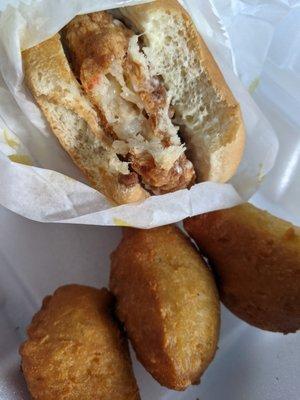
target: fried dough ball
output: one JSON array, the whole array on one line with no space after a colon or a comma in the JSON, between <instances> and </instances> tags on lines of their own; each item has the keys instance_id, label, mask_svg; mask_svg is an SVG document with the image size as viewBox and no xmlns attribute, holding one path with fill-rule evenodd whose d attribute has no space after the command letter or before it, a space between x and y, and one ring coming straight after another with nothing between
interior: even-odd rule
<instances>
[{"instance_id":1,"label":"fried dough ball","mask_svg":"<svg viewBox=\"0 0 300 400\"><path fill-rule=\"evenodd\" d=\"M34 317L28 329L28 340L21 346L22 368L29 390L34 400L136 400L140 399L135 379L132 370L127 343L117 324L111 316L112 296L106 289L99 290L90 287L75 285L69 285L57 289L53 296L49 296L44 299L42 308Z\"/></svg>"},{"instance_id":2,"label":"fried dough ball","mask_svg":"<svg viewBox=\"0 0 300 400\"><path fill-rule=\"evenodd\" d=\"M215 273L220 291L221 299L228 308L239 317L249 323L262 329L286 333L294 332L300 328L300 228L257 208L250 204L244 204L228 209L209 213L188 219L184 223L185 229L198 245L202 253L208 257Z\"/></svg>"},{"instance_id":3,"label":"fried dough ball","mask_svg":"<svg viewBox=\"0 0 300 400\"><path fill-rule=\"evenodd\" d=\"M187 237L175 226L167 226L149 230L126 229L122 241L112 256L110 287L117 300L117 314L124 325L138 358L144 366L160 384L175 390L183 390L191 384L198 383L201 376L215 355L219 333L219 301L216 286L211 272Z\"/></svg>"}]
</instances>

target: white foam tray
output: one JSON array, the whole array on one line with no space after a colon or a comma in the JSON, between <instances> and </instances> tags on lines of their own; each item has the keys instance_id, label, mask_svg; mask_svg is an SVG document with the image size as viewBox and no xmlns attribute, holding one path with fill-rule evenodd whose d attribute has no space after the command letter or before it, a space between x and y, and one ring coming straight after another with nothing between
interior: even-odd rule
<instances>
[{"instance_id":1,"label":"white foam tray","mask_svg":"<svg viewBox=\"0 0 300 400\"><path fill-rule=\"evenodd\" d=\"M119 228L78 226L44 225L26 220L1 208L0 213L0 241L1 245L0 256L0 400L24 400L29 399L19 365L18 346L25 337L25 329L33 314L40 307L42 298L60 285L72 282L97 286L107 285L109 272L109 256L121 237ZM182 393L178 393L164 389L152 379L150 375L134 360L134 366L141 391L142 399L147 400L203 399L204 400L298 400L300 391L299 377L300 373L300 334L295 334L286 336L262 331L249 326L236 318L226 310L222 308L222 327L219 348L215 359L203 377L201 384Z\"/></svg>"},{"instance_id":2,"label":"white foam tray","mask_svg":"<svg viewBox=\"0 0 300 400\"><path fill-rule=\"evenodd\" d=\"M19 366L18 348L25 335L25 329L34 313L38 310L45 295L53 292L58 286L68 283L81 283L100 287L107 285L109 272L109 256L121 237L119 228L78 226L46 225L28 221L0 207L0 400L25 400L29 398ZM167 390L158 385L135 359L134 366L142 398L146 400L175 400L180 399L199 400L298 400L300 392L300 334L284 335L265 332L254 328L235 318L228 310L222 309L222 325L219 349L215 359L203 377L200 385L192 387L185 392L179 393ZM276 130L281 144L279 156L275 167L264 183L260 191L252 200L257 204L300 225L300 138L299 134L300 128L300 84L299 75L292 73L282 75L280 66L286 49L287 32L295 21L300 25L300 3L297 9L297 1L290 1L295 4L293 19L283 20L263 72L260 85L254 96ZM293 71L300 71L300 59L299 55L290 61ZM0 0L0 10L6 1ZM267 8L268 1L262 1ZM285 91L281 90L284 81ZM285 90L290 87L290 93Z\"/></svg>"}]
</instances>

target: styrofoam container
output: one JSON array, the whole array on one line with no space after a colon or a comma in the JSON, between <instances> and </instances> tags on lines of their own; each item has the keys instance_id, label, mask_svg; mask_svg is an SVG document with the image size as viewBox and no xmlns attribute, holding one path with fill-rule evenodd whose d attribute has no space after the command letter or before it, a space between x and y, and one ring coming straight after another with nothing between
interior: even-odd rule
<instances>
[{"instance_id":1,"label":"styrofoam container","mask_svg":"<svg viewBox=\"0 0 300 400\"><path fill-rule=\"evenodd\" d=\"M115 227L98 227L52 224L43 224L27 220L0 207L0 400L25 400L30 398L20 370L19 346L26 336L25 330L33 315L39 308L43 297L52 292L59 286L68 283L86 284L98 287L107 286L109 271L109 256L118 244L121 234L120 229ZM272 38L265 49L265 58L263 64L257 63L257 72L260 76L260 82L253 96L275 129L280 142L280 152L275 166L264 182L260 190L252 199L255 204L300 225L300 28L300 1L290 0L236 0L214 0L215 6L228 29L228 34L234 46L243 46L236 37L248 18L254 23L253 34L268 34ZM223 308L221 334L218 351L215 359L202 378L200 385L194 386L184 392L176 392L161 388L134 358L134 367L143 400L174 400L178 399L201 400L298 400L300 396L300 333L287 335L265 332L249 326ZM253 19L259 8L261 25L257 30ZM244 83L252 80L251 73L244 73ZM241 66L241 60L236 60L235 66L238 73ZM8 2L0 0L0 9ZM248 52L252 52L250 40ZM270 27L274 30L271 36ZM254 49L252 60L256 54Z\"/></svg>"}]
</instances>

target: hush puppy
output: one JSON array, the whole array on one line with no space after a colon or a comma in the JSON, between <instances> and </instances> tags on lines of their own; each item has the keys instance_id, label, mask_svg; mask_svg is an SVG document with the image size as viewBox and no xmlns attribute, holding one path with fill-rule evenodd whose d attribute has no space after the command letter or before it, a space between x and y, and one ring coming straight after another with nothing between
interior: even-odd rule
<instances>
[{"instance_id":1,"label":"hush puppy","mask_svg":"<svg viewBox=\"0 0 300 400\"><path fill-rule=\"evenodd\" d=\"M21 346L20 351L22 362L21 366L31 395L36 400L135 400L140 399L136 382L132 370L127 343L118 326L111 316L112 296L106 289L99 290L90 287L75 285L69 285L57 289L53 296L49 296L44 299L42 308L34 317L28 329L28 340Z\"/></svg>"},{"instance_id":2,"label":"hush puppy","mask_svg":"<svg viewBox=\"0 0 300 400\"><path fill-rule=\"evenodd\" d=\"M249 323L262 329L286 333L294 332L300 328L300 228L257 208L250 204L243 204L233 208L209 213L188 219L184 223L185 229L198 245L202 253L208 257L215 273L220 291L221 299L228 308L239 317Z\"/></svg>"},{"instance_id":3,"label":"hush puppy","mask_svg":"<svg viewBox=\"0 0 300 400\"><path fill-rule=\"evenodd\" d=\"M212 360L216 352L219 333L220 308L217 290L212 273L187 237L175 226L167 226L149 230L126 229L121 243L112 255L111 262L110 288L117 300L117 314L124 325L138 358L144 366L160 384L175 390L183 390L191 384L198 383L201 376Z\"/></svg>"}]
</instances>

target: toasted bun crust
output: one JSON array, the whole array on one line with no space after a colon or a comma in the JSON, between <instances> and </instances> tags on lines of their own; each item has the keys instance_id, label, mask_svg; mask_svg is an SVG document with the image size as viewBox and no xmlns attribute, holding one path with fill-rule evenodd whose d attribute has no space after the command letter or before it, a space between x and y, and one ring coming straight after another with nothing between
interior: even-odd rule
<instances>
[{"instance_id":1,"label":"toasted bun crust","mask_svg":"<svg viewBox=\"0 0 300 400\"><path fill-rule=\"evenodd\" d=\"M76 285L69 285L58 288L53 295L45 298L41 309L34 317L28 328L28 339L21 345L20 352L22 360L22 370L33 400L51 400L55 399L76 400L100 399L107 400L140 400L137 384L134 377L126 339L112 315L113 299L110 293L105 289L100 290L86 286Z\"/></svg>"},{"instance_id":2,"label":"toasted bun crust","mask_svg":"<svg viewBox=\"0 0 300 400\"><path fill-rule=\"evenodd\" d=\"M245 140L244 128L240 108L227 85L221 72L187 12L176 0L158 0L153 2L130 7L120 8L119 11L137 32L144 33L145 39L146 53L152 60L153 68L162 75L167 86L173 93L182 92L182 98L174 102L177 115L183 127L183 136L187 145L189 158L193 163L199 181L211 180L212 181L225 182L233 176L242 158ZM202 118L200 113L205 110L210 114ZM174 43L180 38L184 40L176 47ZM188 53L183 50L182 43L186 45ZM192 109L192 105L199 104L199 108ZM217 117L216 125L211 121ZM193 103L188 103L194 95ZM183 64L187 64L186 68L182 69Z\"/></svg>"},{"instance_id":3,"label":"toasted bun crust","mask_svg":"<svg viewBox=\"0 0 300 400\"><path fill-rule=\"evenodd\" d=\"M186 220L184 224L186 230L195 241L204 255L208 257L216 276L220 291L221 299L228 308L239 317L249 323L262 329L287 333L300 329L300 228L276 217L249 204L245 204L229 209L208 213Z\"/></svg>"},{"instance_id":4,"label":"toasted bun crust","mask_svg":"<svg viewBox=\"0 0 300 400\"><path fill-rule=\"evenodd\" d=\"M75 163L82 171L93 187L106 195L109 199L118 204L133 202L145 199L149 195L138 183L131 186L122 185L119 181L119 174L123 172L121 164L114 153L109 148L109 144L99 123L97 113L83 94L79 85L71 70L61 44L60 37L57 33L56 35L40 44L23 52L23 60L26 82L40 108L43 112L51 128L63 147Z\"/></svg>"},{"instance_id":5,"label":"toasted bun crust","mask_svg":"<svg viewBox=\"0 0 300 400\"><path fill-rule=\"evenodd\" d=\"M126 229L123 240L112 255L110 282L110 287L117 300L117 314L122 321L139 359L147 370L163 385L176 390L183 390L189 385L197 382L213 358L216 351L219 332L219 304L218 295L212 274L194 247L185 235L176 226L167 226L159 228L146 230Z\"/></svg>"}]
</instances>

